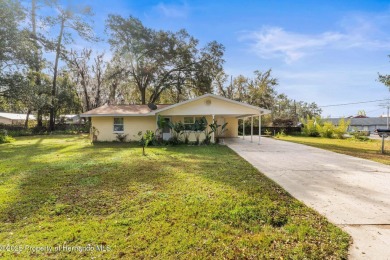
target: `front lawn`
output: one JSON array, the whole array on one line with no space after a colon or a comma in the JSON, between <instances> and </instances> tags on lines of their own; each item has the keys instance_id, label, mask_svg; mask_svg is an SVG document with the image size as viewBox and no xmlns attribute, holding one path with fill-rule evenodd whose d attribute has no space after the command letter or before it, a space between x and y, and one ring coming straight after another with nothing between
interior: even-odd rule
<instances>
[{"instance_id":1,"label":"front lawn","mask_svg":"<svg viewBox=\"0 0 390 260\"><path fill-rule=\"evenodd\" d=\"M356 140L352 138L346 139L335 139L315 137L293 136L282 136L284 137L279 137L279 139L293 142L316 147L328 150L335 152L357 157L374 161L390 165L390 141L385 139L385 154L381 154L381 140L372 140L362 141Z\"/></svg>"},{"instance_id":2,"label":"front lawn","mask_svg":"<svg viewBox=\"0 0 390 260\"><path fill-rule=\"evenodd\" d=\"M218 258L313 259L346 259L349 242L349 236L315 212L296 200L225 146L210 146L206 147L188 146L147 148L147 156L141 156L141 148L129 144L107 143L91 145L86 137L80 136L18 137L16 142L0 145L0 257L41 258L125 258L214 259Z\"/></svg>"}]
</instances>

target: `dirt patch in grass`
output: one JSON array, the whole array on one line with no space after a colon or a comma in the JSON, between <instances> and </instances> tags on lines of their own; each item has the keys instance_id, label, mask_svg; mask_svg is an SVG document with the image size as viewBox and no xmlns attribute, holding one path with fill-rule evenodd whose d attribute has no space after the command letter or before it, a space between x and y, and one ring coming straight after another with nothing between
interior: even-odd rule
<instances>
[{"instance_id":1,"label":"dirt patch in grass","mask_svg":"<svg viewBox=\"0 0 390 260\"><path fill-rule=\"evenodd\" d=\"M0 257L11 257L47 259L54 258L151 258L208 259L212 258L285 259L346 259L349 242L349 236L330 223L326 219L296 200L225 146L200 147L196 146L152 147L147 149L147 156L142 156L142 149L133 144L109 143L93 145L83 136L19 137L15 143L1 145L0 157L0 240L2 245L21 246L19 251L8 251L0 248ZM25 247L41 246L42 250Z\"/></svg>"}]
</instances>

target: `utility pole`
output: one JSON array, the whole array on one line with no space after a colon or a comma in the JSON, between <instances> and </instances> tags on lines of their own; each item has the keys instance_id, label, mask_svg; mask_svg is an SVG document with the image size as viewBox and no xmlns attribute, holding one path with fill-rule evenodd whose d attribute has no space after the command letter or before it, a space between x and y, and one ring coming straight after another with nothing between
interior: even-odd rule
<instances>
[{"instance_id":1,"label":"utility pole","mask_svg":"<svg viewBox=\"0 0 390 260\"><path fill-rule=\"evenodd\" d=\"M388 104L387 106L387 129L389 129L389 111L390 107Z\"/></svg>"},{"instance_id":2,"label":"utility pole","mask_svg":"<svg viewBox=\"0 0 390 260\"><path fill-rule=\"evenodd\" d=\"M390 104L390 99L388 99L388 101L379 105L382 107L388 108L387 109L387 129L390 129L389 126L389 120Z\"/></svg>"}]
</instances>

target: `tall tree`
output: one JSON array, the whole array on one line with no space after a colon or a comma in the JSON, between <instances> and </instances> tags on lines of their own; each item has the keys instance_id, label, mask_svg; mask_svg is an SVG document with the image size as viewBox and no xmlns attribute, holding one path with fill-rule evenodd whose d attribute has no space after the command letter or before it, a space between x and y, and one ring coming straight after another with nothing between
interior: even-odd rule
<instances>
[{"instance_id":1,"label":"tall tree","mask_svg":"<svg viewBox=\"0 0 390 260\"><path fill-rule=\"evenodd\" d=\"M87 111L102 105L108 98L108 89L105 84L105 73L106 65L103 59L104 54L98 54L92 59L92 49L83 49L81 52L71 51L67 58L69 69L70 67L76 85L79 98L82 102L83 111Z\"/></svg>"},{"instance_id":2,"label":"tall tree","mask_svg":"<svg viewBox=\"0 0 390 260\"><path fill-rule=\"evenodd\" d=\"M63 44L73 43L72 32L76 32L83 39L90 41L96 40L90 23L84 20L93 14L91 8L87 6L83 8L76 8L69 5L65 7L61 6L58 2L53 0L51 4L57 14L56 16L47 17L47 22L50 26L55 27L59 30L58 36L56 38L52 43L51 47L55 53L51 94L50 121L50 131L54 130L55 120L57 85L57 81L59 61L66 50Z\"/></svg>"},{"instance_id":3,"label":"tall tree","mask_svg":"<svg viewBox=\"0 0 390 260\"><path fill-rule=\"evenodd\" d=\"M387 87L389 88L389 92L390 90L390 75L383 74L383 75L379 73L378 74L378 80L382 83ZM390 55L387 56L390 58Z\"/></svg>"},{"instance_id":4,"label":"tall tree","mask_svg":"<svg viewBox=\"0 0 390 260\"><path fill-rule=\"evenodd\" d=\"M201 86L203 87L208 84L210 90L211 83L206 76L206 70L210 71L208 77L213 77L211 67L216 68L221 68L223 51L223 46L215 42L209 43L204 49L198 50L198 40L189 35L184 29L177 32L163 31L156 31L146 27L137 19L131 16L126 19L120 16L114 15L110 15L107 21L107 30L110 34L109 42L116 55L122 59L127 69L126 73L137 88L140 94L141 104L152 103L158 101L162 93L175 87L180 92L182 87L188 82L199 82L194 79L201 79L206 83Z\"/></svg>"},{"instance_id":5,"label":"tall tree","mask_svg":"<svg viewBox=\"0 0 390 260\"><path fill-rule=\"evenodd\" d=\"M270 69L264 73L260 71L255 71L255 78L250 81L248 88L248 96L249 98L248 103L259 106L264 107L262 108L272 109L274 102L276 94L275 88L278 84L278 80L272 77L271 73L271 69Z\"/></svg>"},{"instance_id":6,"label":"tall tree","mask_svg":"<svg viewBox=\"0 0 390 260\"><path fill-rule=\"evenodd\" d=\"M34 93L40 100L44 93L45 87L41 85L42 62L43 64L42 50L41 52L42 47L40 43L42 41L46 41L45 37L37 32L37 11L39 7L37 1L38 0L31 0L31 12L30 16L31 22L31 35L30 35L32 43L33 58L29 69L33 71L34 79L34 86L38 89L38 93ZM35 108L37 108L37 127L43 127L42 119L43 109L46 104L43 102L38 102L39 106ZM26 121L26 127L28 124L28 115Z\"/></svg>"},{"instance_id":7,"label":"tall tree","mask_svg":"<svg viewBox=\"0 0 390 260\"><path fill-rule=\"evenodd\" d=\"M23 35L20 27L19 26L19 21L22 21L25 17L25 13L22 7L18 1L12 0L0 0L0 21L1 19L0 28L0 74L8 73L12 70L18 68L14 66L16 65L23 64L23 56L20 52L21 44Z\"/></svg>"}]
</instances>

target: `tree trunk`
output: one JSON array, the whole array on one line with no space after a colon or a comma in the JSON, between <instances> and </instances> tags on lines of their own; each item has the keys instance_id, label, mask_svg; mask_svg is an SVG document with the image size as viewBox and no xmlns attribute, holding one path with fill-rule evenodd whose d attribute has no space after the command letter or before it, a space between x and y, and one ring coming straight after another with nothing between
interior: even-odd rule
<instances>
[{"instance_id":1,"label":"tree trunk","mask_svg":"<svg viewBox=\"0 0 390 260\"><path fill-rule=\"evenodd\" d=\"M24 127L25 127L26 130L28 127L29 117L31 112L30 108L27 113L27 114Z\"/></svg>"},{"instance_id":2,"label":"tree trunk","mask_svg":"<svg viewBox=\"0 0 390 260\"><path fill-rule=\"evenodd\" d=\"M140 89L141 97L141 104L146 104L146 88L138 88Z\"/></svg>"},{"instance_id":3,"label":"tree trunk","mask_svg":"<svg viewBox=\"0 0 390 260\"><path fill-rule=\"evenodd\" d=\"M37 127L41 128L43 126L42 117L42 109L38 109L37 114Z\"/></svg>"},{"instance_id":4,"label":"tree trunk","mask_svg":"<svg viewBox=\"0 0 390 260\"><path fill-rule=\"evenodd\" d=\"M41 69L40 59L38 49L38 44L36 30L36 0L32 0L31 18L32 26L32 32L34 44L34 63L33 68L36 74L35 77L35 85L39 87L40 89L41 83L41 79L40 75ZM42 127L43 123L42 122L42 108L38 106L37 117L37 125L38 127ZM38 94L40 96L43 94L39 91Z\"/></svg>"},{"instance_id":5,"label":"tree trunk","mask_svg":"<svg viewBox=\"0 0 390 260\"><path fill-rule=\"evenodd\" d=\"M64 17L61 22L60 32L59 35L56 49L56 53L54 69L53 80L51 95L51 99L50 116L50 125L49 127L50 131L53 131L55 126L55 105L56 89L56 85L58 69L58 65L61 48L61 44L63 35L65 21Z\"/></svg>"},{"instance_id":6,"label":"tree trunk","mask_svg":"<svg viewBox=\"0 0 390 260\"><path fill-rule=\"evenodd\" d=\"M85 98L86 110L87 111L91 110L90 99L89 100L88 90L86 84L87 84L85 79L85 75L83 71L81 73L81 79L82 77L81 84L83 87L84 94Z\"/></svg>"},{"instance_id":7,"label":"tree trunk","mask_svg":"<svg viewBox=\"0 0 390 260\"><path fill-rule=\"evenodd\" d=\"M118 86L118 84L117 80L114 80L110 85L110 91L109 102L107 103L111 104L115 104L116 91Z\"/></svg>"}]
</instances>

